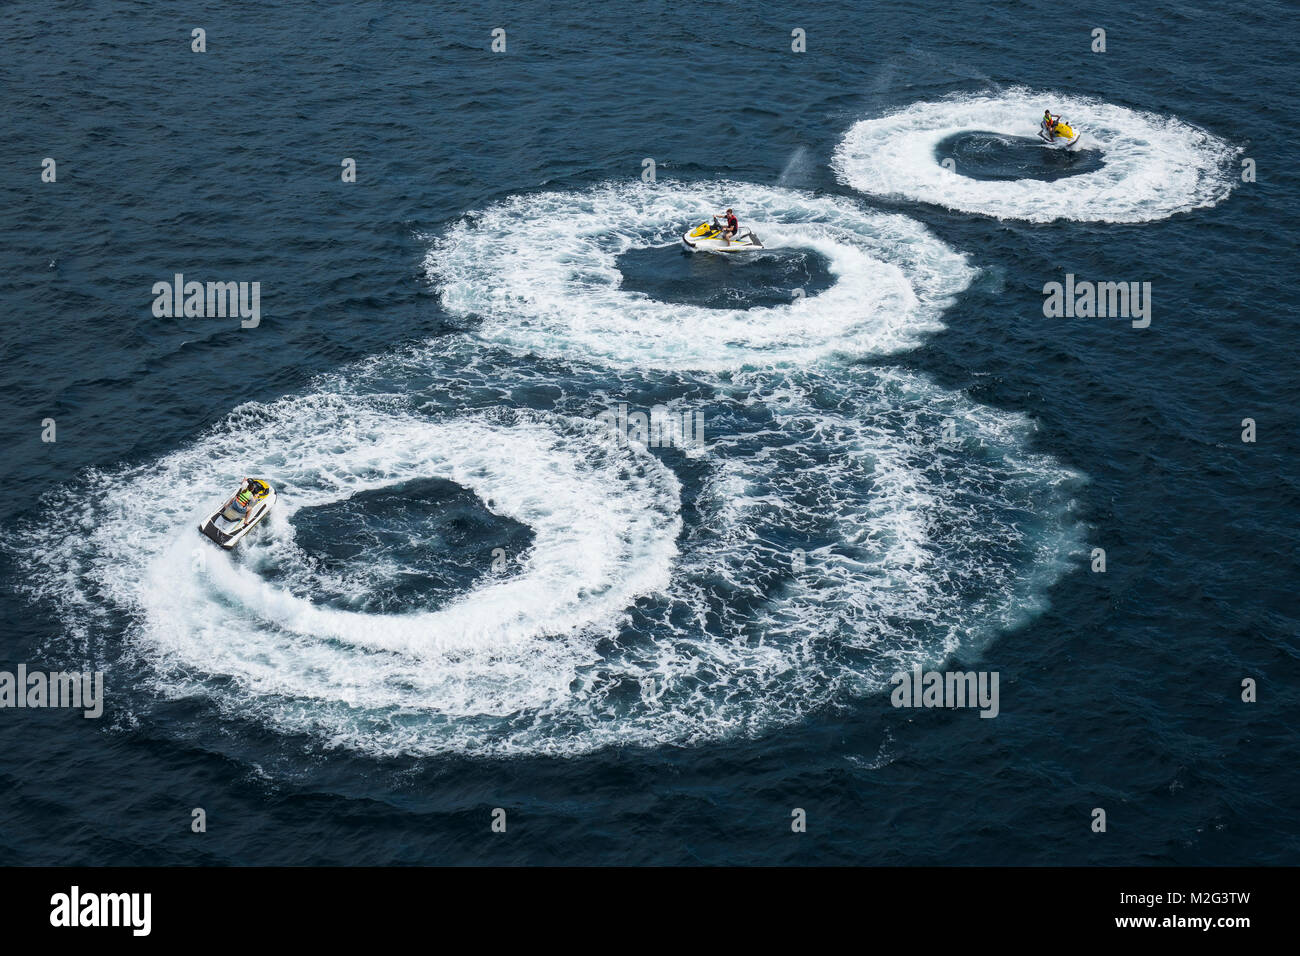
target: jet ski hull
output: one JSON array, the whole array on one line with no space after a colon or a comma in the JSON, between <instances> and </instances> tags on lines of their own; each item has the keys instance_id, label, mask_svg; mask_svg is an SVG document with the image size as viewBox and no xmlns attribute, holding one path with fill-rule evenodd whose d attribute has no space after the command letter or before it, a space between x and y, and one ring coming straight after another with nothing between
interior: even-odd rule
<instances>
[{"instance_id":1,"label":"jet ski hull","mask_svg":"<svg viewBox=\"0 0 1300 956\"><path fill-rule=\"evenodd\" d=\"M229 502L199 525L200 532L224 549L231 549L265 518L276 501L276 493L269 483L262 481L267 490L266 494L255 498L246 516L232 520L226 516L226 511L229 506Z\"/></svg>"},{"instance_id":2,"label":"jet ski hull","mask_svg":"<svg viewBox=\"0 0 1300 956\"><path fill-rule=\"evenodd\" d=\"M741 228L733 239L727 240L722 238L717 230L709 227L705 224L682 236L682 240L685 246L692 251L727 252L740 252L764 249L757 236L747 228Z\"/></svg>"},{"instance_id":3,"label":"jet ski hull","mask_svg":"<svg viewBox=\"0 0 1300 956\"><path fill-rule=\"evenodd\" d=\"M1073 151L1078 148L1081 138L1081 133L1064 123L1058 123L1058 132L1054 135L1048 132L1046 128L1040 125L1039 136L1047 145L1057 149Z\"/></svg>"}]
</instances>

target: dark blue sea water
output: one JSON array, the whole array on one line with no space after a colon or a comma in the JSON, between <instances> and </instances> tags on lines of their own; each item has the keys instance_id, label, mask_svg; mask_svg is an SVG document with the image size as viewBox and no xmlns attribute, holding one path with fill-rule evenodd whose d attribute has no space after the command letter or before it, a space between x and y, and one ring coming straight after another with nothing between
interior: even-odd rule
<instances>
[{"instance_id":1,"label":"dark blue sea water","mask_svg":"<svg viewBox=\"0 0 1300 956\"><path fill-rule=\"evenodd\" d=\"M1288 285L1295 272L1297 185L1287 117L1300 53L1294 4L978 4L571 3L6 4L0 11L4 197L0 210L5 521L0 668L103 670L108 702L99 721L69 710L0 709L0 862L11 864L1293 864L1300 860L1297 657L1297 333ZM913 665L998 672L1001 713L892 708L888 677ZM194 281L260 282L260 319L153 316L154 284L179 273ZM1151 283L1149 328L1122 318L1044 317L1044 285L1077 280ZM278 484L277 510L229 556L199 537L195 524L250 473ZM703 417L703 448L616 441L595 419L618 408ZM684 253L677 235L729 205L768 247L747 258ZM1063 113L1085 133L1078 154L1050 151L1032 137L1043 108ZM507 833L490 832L492 809L507 811Z\"/></svg>"}]
</instances>

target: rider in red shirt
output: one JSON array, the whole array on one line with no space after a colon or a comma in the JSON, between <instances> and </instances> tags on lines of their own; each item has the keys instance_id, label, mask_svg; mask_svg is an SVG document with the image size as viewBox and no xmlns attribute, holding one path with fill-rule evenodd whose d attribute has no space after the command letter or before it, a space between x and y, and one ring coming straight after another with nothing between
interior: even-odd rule
<instances>
[{"instance_id":1,"label":"rider in red shirt","mask_svg":"<svg viewBox=\"0 0 1300 956\"><path fill-rule=\"evenodd\" d=\"M735 236L738 230L738 220L731 208L728 208L725 215L726 223L722 233L722 238L729 240Z\"/></svg>"}]
</instances>

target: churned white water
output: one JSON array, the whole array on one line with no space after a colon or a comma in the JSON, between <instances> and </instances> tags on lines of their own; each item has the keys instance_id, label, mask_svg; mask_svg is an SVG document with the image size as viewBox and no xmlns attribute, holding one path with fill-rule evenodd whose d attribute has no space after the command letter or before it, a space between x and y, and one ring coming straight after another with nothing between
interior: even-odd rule
<instances>
[{"instance_id":1,"label":"churned white water","mask_svg":"<svg viewBox=\"0 0 1300 956\"><path fill-rule=\"evenodd\" d=\"M58 607L70 633L93 658L141 661L151 675L139 698L202 695L228 714L368 753L578 754L613 745L676 745L763 732L884 687L893 671L971 648L1034 612L1078 545L1069 511L1077 476L1022 448L1034 426L1019 415L984 409L905 370L846 370L835 384L813 373L744 372L711 405L710 421L751 421L749 426L713 434L687 523L677 477L648 449L621 441L589 417L496 408L422 410L391 396L364 396L341 377L326 379L317 391L266 405L245 405L200 440L149 463L91 476L54 494L43 520L24 529L16 546L33 570L26 586ZM360 556L330 579L299 545L296 516L303 511L432 476L471 490L489 511L528 526L533 541L500 572L489 571L492 541L483 542L484 576L445 602L378 613L342 608L336 596L413 571ZM275 512L232 554L198 536L196 525L231 482L246 473L274 476L281 496ZM359 370L357 380L424 367L449 351L444 341ZM486 370L508 390L510 371Z\"/></svg>"},{"instance_id":2,"label":"churned white water","mask_svg":"<svg viewBox=\"0 0 1300 956\"><path fill-rule=\"evenodd\" d=\"M673 746L763 733L882 689L894 671L972 649L1042 609L1045 594L1080 548L1071 508L1079 476L1029 449L1035 426L1022 415L983 408L905 369L852 366L836 360L915 346L975 275L970 263L909 218L865 211L849 201L736 183L618 185L518 197L470 215L430 240L427 270L446 309L476 320L471 332L377 356L321 378L307 393L239 407L204 435L154 460L90 474L49 494L40 518L19 529L8 546L30 569L23 587L58 610L74 651L144 675L121 707L146 711L156 698L203 698L229 717L370 754L576 755L615 745ZM739 207L770 249L813 249L829 263L830 288L789 305L730 309L666 303L622 288L616 257L631 249L677 244L679 230L726 204ZM401 560L384 551L321 562L302 527L329 536L320 519L431 478L454 484L500 520L528 528L526 549L498 561L490 528L454 560L483 571L459 592L439 597L401 585L447 562L417 519L396 517ZM665 369L677 384L668 412L704 414L705 445L686 456L644 447L595 421L629 389L657 387ZM245 474L269 477L280 494L273 514L230 554L199 536L196 526ZM378 608L365 597L379 590L393 597ZM689 460L689 485L673 470Z\"/></svg>"},{"instance_id":3,"label":"churned white water","mask_svg":"<svg viewBox=\"0 0 1300 956\"><path fill-rule=\"evenodd\" d=\"M475 332L485 340L546 355L618 366L715 371L751 365L803 364L835 355L883 354L917 346L925 334L941 328L940 314L973 279L975 272L965 259L910 218L865 210L846 200L729 181L699 184L637 182L515 197L470 215L433 241L425 264L444 306L456 314L480 320ZM748 257L811 249L826 259L834 281L828 289L778 306L727 309L663 302L623 287L617 256L639 247L681 246L681 234L728 205L738 209L768 251L740 253Z\"/></svg>"},{"instance_id":4,"label":"churned white water","mask_svg":"<svg viewBox=\"0 0 1300 956\"><path fill-rule=\"evenodd\" d=\"M969 213L1037 222L1060 220L1111 222L1143 222L1214 205L1226 198L1234 185L1231 163L1239 150L1224 140L1177 118L1109 104L1085 97L1016 89L997 94L958 95L939 101L917 103L884 116L863 120L850 127L833 155L832 165L840 181L864 194L926 202ZM1101 169L1048 181L1032 178L1004 181L984 181L963 175L961 167L944 165L936 152L942 142L957 134L983 132L1037 142L1037 127L1045 108L1062 116L1084 136L1078 147L1102 152Z\"/></svg>"}]
</instances>

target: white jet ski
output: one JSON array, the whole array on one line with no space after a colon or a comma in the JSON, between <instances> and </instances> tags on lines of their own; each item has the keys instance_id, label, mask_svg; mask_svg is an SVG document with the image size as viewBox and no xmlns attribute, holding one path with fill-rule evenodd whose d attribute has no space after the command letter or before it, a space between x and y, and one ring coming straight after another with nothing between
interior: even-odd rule
<instances>
[{"instance_id":1,"label":"white jet ski","mask_svg":"<svg viewBox=\"0 0 1300 956\"><path fill-rule=\"evenodd\" d=\"M255 526L265 517L275 503L276 494L271 484L263 479L249 478L226 504L199 526L199 531L225 549L231 549ZM235 505L239 494L246 490L250 491L252 496L243 512Z\"/></svg>"},{"instance_id":2,"label":"white jet ski","mask_svg":"<svg viewBox=\"0 0 1300 956\"><path fill-rule=\"evenodd\" d=\"M1055 148L1073 151L1077 149L1081 138L1081 133L1073 128L1062 119L1056 123L1054 130L1049 131L1046 121L1040 121L1039 136L1046 144Z\"/></svg>"},{"instance_id":3,"label":"white jet ski","mask_svg":"<svg viewBox=\"0 0 1300 956\"><path fill-rule=\"evenodd\" d=\"M743 227L738 230L736 235L729 240L722 238L722 226L715 216L712 223L703 223L684 235L682 239L686 247L694 251L739 252L737 251L760 250L764 247L758 238L750 229Z\"/></svg>"}]
</instances>

